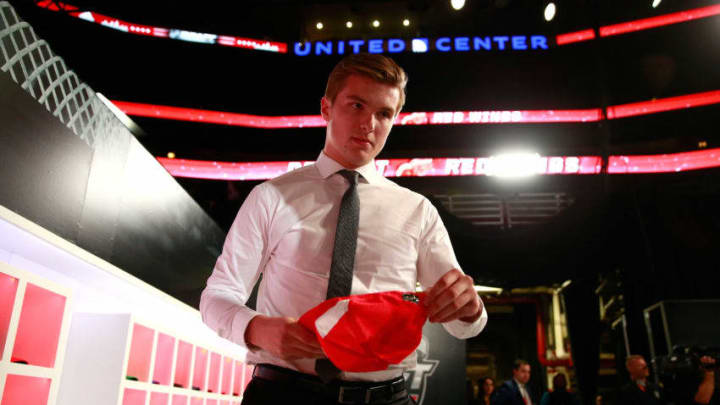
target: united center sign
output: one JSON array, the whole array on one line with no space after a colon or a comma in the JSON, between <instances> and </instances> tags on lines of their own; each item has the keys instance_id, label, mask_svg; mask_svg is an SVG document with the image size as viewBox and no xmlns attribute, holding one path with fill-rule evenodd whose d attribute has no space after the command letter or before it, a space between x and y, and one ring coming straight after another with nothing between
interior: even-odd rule
<instances>
[{"instance_id":1,"label":"united center sign","mask_svg":"<svg viewBox=\"0 0 720 405\"><path fill-rule=\"evenodd\" d=\"M293 52L296 56L325 55L339 55L364 52L373 53L397 53L406 52L423 53L431 51L446 52L467 52L548 50L548 38L541 35L502 35L500 36L478 36L442 37L433 39L423 38L401 39L397 38L383 39L323 41L309 42L295 42L293 48Z\"/></svg>"}]
</instances>

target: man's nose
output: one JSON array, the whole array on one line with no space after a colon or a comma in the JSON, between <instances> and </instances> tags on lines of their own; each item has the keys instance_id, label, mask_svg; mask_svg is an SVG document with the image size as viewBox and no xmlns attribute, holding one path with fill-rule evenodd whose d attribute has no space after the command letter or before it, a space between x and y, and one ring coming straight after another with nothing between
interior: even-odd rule
<instances>
[{"instance_id":1,"label":"man's nose","mask_svg":"<svg viewBox=\"0 0 720 405\"><path fill-rule=\"evenodd\" d=\"M375 118L373 114L365 114L361 121L360 125L362 130L366 132L370 132L374 130L376 124L375 122Z\"/></svg>"}]
</instances>

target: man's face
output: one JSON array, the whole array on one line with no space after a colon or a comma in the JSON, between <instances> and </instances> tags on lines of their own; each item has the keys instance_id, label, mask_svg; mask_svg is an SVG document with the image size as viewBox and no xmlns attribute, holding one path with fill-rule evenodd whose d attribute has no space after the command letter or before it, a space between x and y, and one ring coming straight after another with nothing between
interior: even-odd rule
<instances>
[{"instance_id":1,"label":"man's face","mask_svg":"<svg viewBox=\"0 0 720 405\"><path fill-rule=\"evenodd\" d=\"M627 366L628 371L631 379L634 380L641 380L646 378L649 376L649 372L648 367L645 360L641 358L631 360Z\"/></svg>"},{"instance_id":2,"label":"man's face","mask_svg":"<svg viewBox=\"0 0 720 405\"><path fill-rule=\"evenodd\" d=\"M345 167L352 169L365 165L377 156L383 148L392 126L397 110L400 97L400 89L371 79L361 75L351 75L346 80L344 86L332 102L326 98L322 97L321 108L322 117L327 121L327 129L324 153Z\"/></svg>"},{"instance_id":3,"label":"man's face","mask_svg":"<svg viewBox=\"0 0 720 405\"><path fill-rule=\"evenodd\" d=\"M530 378L531 369L529 364L523 364L517 369L513 369L513 377L519 382L523 384L527 384Z\"/></svg>"}]
</instances>

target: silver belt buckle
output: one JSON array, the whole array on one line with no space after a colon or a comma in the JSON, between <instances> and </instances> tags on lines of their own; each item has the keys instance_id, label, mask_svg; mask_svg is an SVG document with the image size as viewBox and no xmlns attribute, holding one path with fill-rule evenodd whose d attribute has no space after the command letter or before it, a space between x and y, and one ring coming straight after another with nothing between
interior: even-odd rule
<instances>
[{"instance_id":1,"label":"silver belt buckle","mask_svg":"<svg viewBox=\"0 0 720 405\"><path fill-rule=\"evenodd\" d=\"M365 399L364 403L366 404L370 404L371 396L373 391L381 389L385 387L386 386L374 386L376 387L371 387L366 390Z\"/></svg>"}]
</instances>

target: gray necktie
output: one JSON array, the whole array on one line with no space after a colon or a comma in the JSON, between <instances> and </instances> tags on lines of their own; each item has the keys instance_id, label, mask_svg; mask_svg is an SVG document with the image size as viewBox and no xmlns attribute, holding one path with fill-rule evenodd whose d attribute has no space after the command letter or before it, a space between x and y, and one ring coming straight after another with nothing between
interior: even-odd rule
<instances>
[{"instance_id":1,"label":"gray necktie","mask_svg":"<svg viewBox=\"0 0 720 405\"><path fill-rule=\"evenodd\" d=\"M338 297L349 296L351 292L356 247L357 243L359 212L359 200L357 190L357 185L359 173L354 171L343 170L338 172L350 182L350 186L342 197L336 230L331 266L326 299ZM328 359L317 359L315 370L326 383L337 377L340 372Z\"/></svg>"}]
</instances>

